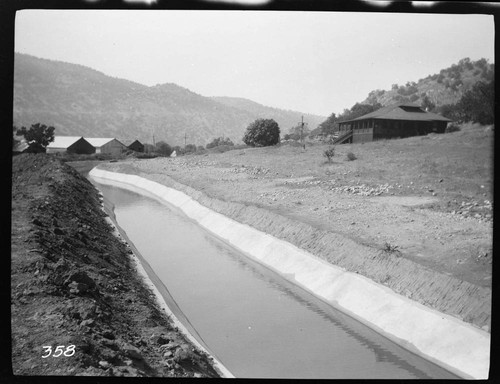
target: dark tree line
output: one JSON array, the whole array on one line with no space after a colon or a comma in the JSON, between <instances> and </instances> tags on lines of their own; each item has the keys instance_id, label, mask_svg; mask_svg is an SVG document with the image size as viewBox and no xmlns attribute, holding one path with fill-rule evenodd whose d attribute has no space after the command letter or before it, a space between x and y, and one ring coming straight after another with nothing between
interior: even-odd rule
<instances>
[{"instance_id":1,"label":"dark tree line","mask_svg":"<svg viewBox=\"0 0 500 384\"><path fill-rule=\"evenodd\" d=\"M488 82L484 82L480 81L474 85L472 89L466 91L458 102L454 104L447 104L436 108L436 112L457 122L476 122L485 125L494 123L495 113L495 90L494 81Z\"/></svg>"}]
</instances>

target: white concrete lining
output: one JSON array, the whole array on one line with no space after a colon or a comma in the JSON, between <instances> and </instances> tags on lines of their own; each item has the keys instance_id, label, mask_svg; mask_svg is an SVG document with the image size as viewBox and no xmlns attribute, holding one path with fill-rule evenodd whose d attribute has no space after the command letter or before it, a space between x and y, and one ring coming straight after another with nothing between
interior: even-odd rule
<instances>
[{"instance_id":1,"label":"white concrete lining","mask_svg":"<svg viewBox=\"0 0 500 384\"><path fill-rule=\"evenodd\" d=\"M390 289L358 274L348 272L286 242L226 217L203 206L184 193L147 179L134 175L122 174L95 168L88 174L98 181L114 185L119 181L120 186L153 196L175 206L200 225L247 255L278 272L288 279L359 320L410 350L423 356L464 378L481 379L488 379L490 355L490 334L453 317L424 306L396 293Z\"/></svg>"}]
</instances>

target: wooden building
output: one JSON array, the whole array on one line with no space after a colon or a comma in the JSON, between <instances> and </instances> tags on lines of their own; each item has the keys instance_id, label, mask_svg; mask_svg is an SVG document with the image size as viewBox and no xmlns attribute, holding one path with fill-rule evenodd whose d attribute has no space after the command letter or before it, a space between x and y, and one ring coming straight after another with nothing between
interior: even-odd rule
<instances>
[{"instance_id":1,"label":"wooden building","mask_svg":"<svg viewBox=\"0 0 500 384\"><path fill-rule=\"evenodd\" d=\"M138 140L136 140L131 143L132 144L127 145L127 148L136 152L144 152L144 145Z\"/></svg>"},{"instance_id":2,"label":"wooden building","mask_svg":"<svg viewBox=\"0 0 500 384\"><path fill-rule=\"evenodd\" d=\"M104 154L119 155L128 148L115 138L85 138L95 149L95 153L100 154Z\"/></svg>"},{"instance_id":3,"label":"wooden building","mask_svg":"<svg viewBox=\"0 0 500 384\"><path fill-rule=\"evenodd\" d=\"M54 136L54 141L49 144L46 149L46 153L68 152L78 154L90 154L95 153L95 148L86 140L82 137L72 136Z\"/></svg>"},{"instance_id":4,"label":"wooden building","mask_svg":"<svg viewBox=\"0 0 500 384\"><path fill-rule=\"evenodd\" d=\"M24 138L18 139L19 138L15 138L13 139L19 141L14 145L12 150L13 154L19 154L23 153L28 152L29 148L29 145Z\"/></svg>"},{"instance_id":5,"label":"wooden building","mask_svg":"<svg viewBox=\"0 0 500 384\"><path fill-rule=\"evenodd\" d=\"M437 114L425 111L422 107L416 104L404 103L396 104L384 107L378 110L352 120L344 121L339 123L339 134L334 143L360 143L383 139L402 138L428 134L432 132L443 133L451 120Z\"/></svg>"}]
</instances>

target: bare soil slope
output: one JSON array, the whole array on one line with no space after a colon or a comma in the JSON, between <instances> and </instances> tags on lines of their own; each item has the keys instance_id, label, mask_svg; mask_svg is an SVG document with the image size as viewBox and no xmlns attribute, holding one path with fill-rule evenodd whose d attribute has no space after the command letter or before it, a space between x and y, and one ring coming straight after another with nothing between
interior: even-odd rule
<instances>
[{"instance_id":1,"label":"bare soil slope","mask_svg":"<svg viewBox=\"0 0 500 384\"><path fill-rule=\"evenodd\" d=\"M47 155L21 155L13 158L11 265L12 368L15 375L151 376L174 377L218 377L208 356L194 348L172 324L165 313L159 309L153 294L137 274L130 258L130 249L113 234L113 228L105 219L98 193L91 184L72 168ZM66 356L56 352L57 346L62 346ZM51 346L53 352L47 358L48 350L45 346ZM66 348L74 345L74 353Z\"/></svg>"},{"instance_id":2,"label":"bare soil slope","mask_svg":"<svg viewBox=\"0 0 500 384\"><path fill-rule=\"evenodd\" d=\"M107 169L140 175L184 191L205 205L221 213L292 243L347 270L362 274L412 299L486 329L490 327L491 303L493 141L493 127L468 126L459 132L396 140L338 146L332 162L328 163L322 155L327 145L313 145L305 149L287 145L275 147L242 149L218 154L193 155L170 159L135 160L106 165ZM358 159L350 162L346 159L347 152L353 152Z\"/></svg>"}]
</instances>

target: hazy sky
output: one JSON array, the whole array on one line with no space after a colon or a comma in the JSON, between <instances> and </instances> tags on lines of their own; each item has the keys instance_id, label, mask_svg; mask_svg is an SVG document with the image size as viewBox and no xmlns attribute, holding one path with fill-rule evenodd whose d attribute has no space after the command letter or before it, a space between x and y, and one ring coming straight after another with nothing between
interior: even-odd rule
<instances>
[{"instance_id":1,"label":"hazy sky","mask_svg":"<svg viewBox=\"0 0 500 384\"><path fill-rule=\"evenodd\" d=\"M389 89L393 83L403 84L436 73L465 57L475 60L483 57L494 62L494 16L483 15L359 13L322 12L248 11L158 11L22 10L16 16L15 51L39 57L84 65L103 72L108 75L148 85L175 83L201 95L245 97L268 106L324 115L340 112L365 98L372 89Z\"/></svg>"}]
</instances>

